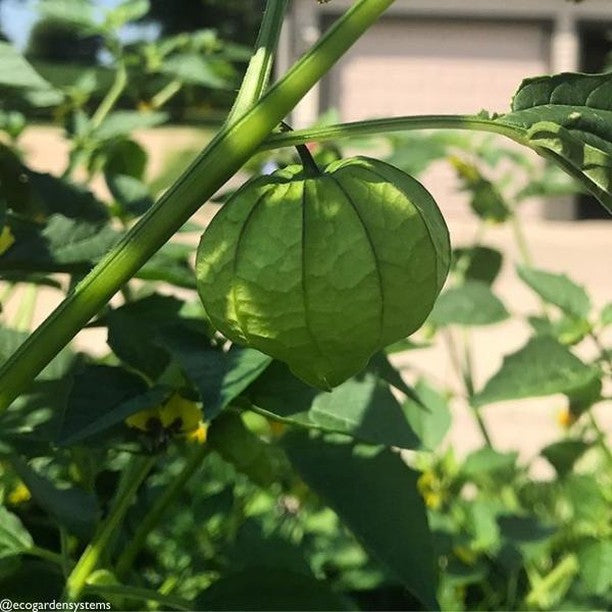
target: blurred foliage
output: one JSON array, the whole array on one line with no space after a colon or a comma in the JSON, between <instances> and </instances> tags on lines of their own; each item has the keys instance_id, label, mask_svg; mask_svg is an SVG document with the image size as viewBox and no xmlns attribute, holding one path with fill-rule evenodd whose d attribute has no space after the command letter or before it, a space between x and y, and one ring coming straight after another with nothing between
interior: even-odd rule
<instances>
[{"instance_id":1,"label":"blurred foliage","mask_svg":"<svg viewBox=\"0 0 612 612\"><path fill-rule=\"evenodd\" d=\"M612 302L600 308L579 283L531 263L519 213L531 197L552 198L579 190L569 178L493 138L444 133L397 135L385 140L391 163L416 175L439 163L455 172L476 229L474 239L455 248L451 279L423 331L375 356L364 372L327 394L296 381L285 366L256 351L231 345L211 327L194 289L193 234L202 232L197 219L185 225L88 327L102 332L108 342L100 355L66 347L0 419L0 593L19 602L45 601L62 596L65 578L125 486L124 475L136 462L152 457L155 463L86 588L87 600L111 602L114 609L420 609L438 604L445 610L585 610L610 608L612 458L594 408L604 408L612 374L611 348L605 331L612 323ZM210 29L123 47L117 33L123 24L144 17L142 3L133 1L93 22L83 13L79 24L100 37L113 62L93 69L32 66L8 45L0 45L0 303L0 362L8 358L27 336L40 287L63 296L148 209L193 154L190 150L170 155L156 176L150 176L147 151L134 139L133 130L163 125L174 97L231 93L245 51ZM495 446L496 432L486 422L494 403L555 395L559 403L558 438L529 458ZM69 142L69 156L59 176L34 171L20 139L39 108L49 109ZM521 320L531 335L480 387L475 385L471 354L479 349L472 331ZM472 411L483 445L464 457L453 449L448 436L458 404ZM446 347L459 384L431 379L420 370L421 355L433 345ZM255 155L244 171L260 175L297 161L293 150ZM514 275L535 298L533 309L498 295L499 275ZM521 247L519 259L492 246L491 228L513 227ZM311 146L315 161L323 167L343 155L341 143ZM548 479L533 478L534 468L548 465ZM99 180L109 189L92 191L87 183ZM382 144L371 140L356 143L363 148Z\"/></svg>"}]
</instances>

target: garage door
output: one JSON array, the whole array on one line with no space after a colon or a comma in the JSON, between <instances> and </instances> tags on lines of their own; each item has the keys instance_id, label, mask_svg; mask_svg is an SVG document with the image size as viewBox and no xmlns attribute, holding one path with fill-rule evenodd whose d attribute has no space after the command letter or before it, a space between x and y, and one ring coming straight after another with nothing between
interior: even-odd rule
<instances>
[{"instance_id":1,"label":"garage door","mask_svg":"<svg viewBox=\"0 0 612 612\"><path fill-rule=\"evenodd\" d=\"M498 112L506 111L512 95L524 76L546 73L548 64L547 37L543 26L536 23L505 23L474 21L455 21L386 19L373 26L357 43L332 72L324 89L324 106L338 108L344 121L390 115L445 113L474 113L484 108Z\"/></svg>"}]
</instances>

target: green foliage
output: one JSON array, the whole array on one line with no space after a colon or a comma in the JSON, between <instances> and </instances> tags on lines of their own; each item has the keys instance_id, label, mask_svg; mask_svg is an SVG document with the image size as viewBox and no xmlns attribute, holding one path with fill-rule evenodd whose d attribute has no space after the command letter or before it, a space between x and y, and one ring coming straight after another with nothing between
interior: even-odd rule
<instances>
[{"instance_id":1,"label":"green foliage","mask_svg":"<svg viewBox=\"0 0 612 612\"><path fill-rule=\"evenodd\" d=\"M160 126L173 115L172 99L204 100L239 87L236 64L250 57L209 29L123 46L117 30L134 20L157 19L173 4L133 0L96 12L82 0L44 0L42 15L81 37L95 36L113 61L91 69L40 63L35 69L8 44L0 42L0 85L2 89L0 170L0 406L11 405L0 413L0 593L16 601L40 602L63 597L110 602L115 609L359 609L610 609L612 538L609 517L612 465L606 438L597 420L612 374L606 328L612 324L612 304L601 305L567 275L548 272L531 262L517 212L524 198L590 190L610 204L610 75L559 75L528 80L520 88L508 115L427 119L429 127L484 127L499 131L545 155L581 182L582 187L495 140L445 133L390 137L388 162L344 160L340 142L312 148L325 173L307 177L288 151L257 154L244 168L254 179L228 198L202 241L196 287L192 233L202 231L201 224L172 214L185 198L203 202L202 154L181 179L180 171L196 154L183 152L151 181L147 151L132 137L135 130ZM497 432L488 430L489 404L563 394L562 433L531 458L494 446ZM474 241L455 246L449 280L422 330L418 332L445 280L451 259L444 222L429 194L407 173L420 174L435 160L455 169L478 227ZM529 337L483 385L474 381L471 328L505 323L519 313ZM57 176L34 171L20 137L41 108L51 109L70 146L64 172ZM231 174L226 165L234 145L266 138L260 123L285 100L282 87L274 105L232 141L216 136L216 156L207 167L220 188ZM453 450L450 433L457 405L471 410L485 442L463 458ZM462 389L444 387L421 372L420 355L446 346ZM127 262L152 247L159 249L127 283L85 274L100 262ZM537 311L525 313L522 305L496 294L501 271L516 275L539 299ZM66 295L53 323L29 334L40 289ZM484 236L492 224L511 223L519 240L520 262L487 244ZM346 126L316 126L305 141L379 133L380 121ZM177 24L213 7L218 25L241 3L196 2L170 10ZM99 351L77 353L63 341L84 327L107 336ZM381 10L382 0L356 2L344 25L363 30ZM227 250L228 285L204 278L202 259ZM331 391L317 389L294 375L284 361L309 382L320 384L320 352L337 378ZM223 325L223 320L257 320L242 336ZM533 469L548 463L549 479L533 478ZM395 125L418 127L422 117L390 121ZM341 56L333 29L330 60ZM279 352L270 345L281 336L289 349ZM280 168L273 176L263 175L263 162ZM26 389L10 404L18 378ZM364 6L372 11L367 19L352 21ZM258 17L250 2L243 25ZM302 90L293 72L291 94ZM288 134L269 135L265 147Z\"/></svg>"}]
</instances>

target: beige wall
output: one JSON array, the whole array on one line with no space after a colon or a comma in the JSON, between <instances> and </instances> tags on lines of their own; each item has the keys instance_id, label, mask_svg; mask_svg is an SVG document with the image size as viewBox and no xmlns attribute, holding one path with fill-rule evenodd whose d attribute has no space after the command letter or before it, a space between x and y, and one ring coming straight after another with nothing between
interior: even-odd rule
<instances>
[{"instance_id":1,"label":"beige wall","mask_svg":"<svg viewBox=\"0 0 612 612\"><path fill-rule=\"evenodd\" d=\"M524 76L546 73L548 65L548 37L541 23L502 23L498 22L403 19L383 19L371 28L330 73L329 97L324 103L339 109L344 121L378 116L447 113L476 113L483 108L504 113L508 108L511 98Z\"/></svg>"}]
</instances>

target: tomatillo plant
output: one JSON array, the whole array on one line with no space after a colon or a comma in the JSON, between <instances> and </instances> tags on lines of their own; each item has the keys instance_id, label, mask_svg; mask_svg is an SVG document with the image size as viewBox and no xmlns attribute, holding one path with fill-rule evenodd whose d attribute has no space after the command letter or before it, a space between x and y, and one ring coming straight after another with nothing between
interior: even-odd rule
<instances>
[{"instance_id":1,"label":"tomatillo plant","mask_svg":"<svg viewBox=\"0 0 612 612\"><path fill-rule=\"evenodd\" d=\"M103 600L117 609L201 609L552 608L560 602L606 609L610 578L596 573L597 560L609 554L610 527L605 512L612 468L606 437L591 408L603 399L612 364L603 331L612 323L611 305L595 313L587 292L568 278L535 268L515 207L531 193L588 190L612 210L612 75L563 74L526 79L504 115L396 117L288 131L283 119L391 4L392 0L357 0L276 84L269 81L287 0L267 0L257 41L240 85L235 79L243 52L210 30L122 48L118 28L147 14L148 1L128 0L96 18L87 3L79 3L78 21L87 33L97 33L116 66L106 91L84 76L68 86L41 65L41 74L6 43L0 43L0 127L9 137L0 146L0 302L22 299L16 316L6 307L0 327L0 534L0 592L13 600ZM148 154L130 133L165 122L170 102L182 94L228 93L239 89L224 124L190 166L156 201L144 178ZM469 328L503 322L510 314L492 288L504 256L483 242L490 223L511 223L523 258L516 274L541 299L542 310L528 319L534 335L480 388L474 378ZM550 489L530 481L514 453L500 453L481 408L492 402L553 394L565 394L564 438L541 451L556 473ZM479 225L474 243L452 253L446 224L437 205L401 151L422 152L433 141L440 158L449 162L467 191ZM29 169L18 140L27 123L21 113L38 104L63 121L72 146L61 178ZM395 352L421 348L410 336L421 328L444 339L463 388L438 390L422 379L409 386L388 357ZM488 178L487 160L507 157L517 175L532 166L495 142L405 134L420 129L488 132L503 136L553 161L559 171L530 169L522 192ZM485 444L462 462L451 451L434 455L450 424L448 394L469 405ZM255 175L229 196L202 235L193 269L194 246L173 236L202 229L193 214L242 169ZM339 141L357 136L390 134L391 158L343 157ZM111 353L102 357L73 353L69 341L85 327L106 329ZM42 288L67 292L62 303L30 334L37 297ZM75 181L80 176L103 179L111 196L106 203ZM597 356L585 363L572 350L582 341L592 343ZM62 20L62 8L47 0L42 8ZM577 469L584 454L595 467L589 473ZM261 159L276 168L264 174ZM136 98L138 110L124 110ZM397 449L413 450L407 460Z\"/></svg>"}]
</instances>

